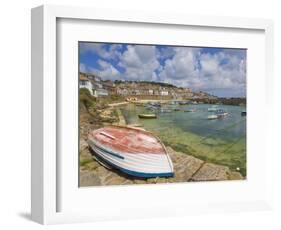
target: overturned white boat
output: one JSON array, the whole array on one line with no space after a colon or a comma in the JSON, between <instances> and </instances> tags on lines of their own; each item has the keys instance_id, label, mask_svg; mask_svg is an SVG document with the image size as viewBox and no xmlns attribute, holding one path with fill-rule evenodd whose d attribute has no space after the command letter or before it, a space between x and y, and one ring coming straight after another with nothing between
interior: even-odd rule
<instances>
[{"instance_id":1,"label":"overturned white boat","mask_svg":"<svg viewBox=\"0 0 281 230\"><path fill-rule=\"evenodd\" d=\"M90 133L88 138L88 142L94 152L97 159L102 163L132 176L145 178L158 177L169 177L173 176L173 165L164 145L158 138L149 132L140 129L123 126L109 126L107 127L95 130Z\"/></svg>"}]
</instances>

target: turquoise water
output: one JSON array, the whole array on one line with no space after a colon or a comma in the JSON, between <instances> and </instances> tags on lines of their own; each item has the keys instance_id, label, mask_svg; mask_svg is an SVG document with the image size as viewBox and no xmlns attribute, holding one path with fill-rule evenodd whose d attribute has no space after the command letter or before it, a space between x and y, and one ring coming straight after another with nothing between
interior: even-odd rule
<instances>
[{"instance_id":1,"label":"turquoise water","mask_svg":"<svg viewBox=\"0 0 281 230\"><path fill-rule=\"evenodd\" d=\"M241 106L236 106L220 105L217 107L223 109L230 114L223 119L209 120L206 118L213 112L208 112L208 108L212 107L212 105L205 104L193 105L177 105L173 107L181 110L168 113L154 112L149 110L142 106L136 106L133 104L129 104L121 109L127 123L130 124L137 123L142 125L145 129L150 131L157 135L167 146L171 146L174 150L190 154L203 160L228 166L233 170L240 168L240 172L246 177L246 117L241 115L241 111L245 111L245 107ZM139 119L137 115L141 113L157 113L157 119ZM197 112L184 112L184 110L190 109L195 108Z\"/></svg>"}]
</instances>

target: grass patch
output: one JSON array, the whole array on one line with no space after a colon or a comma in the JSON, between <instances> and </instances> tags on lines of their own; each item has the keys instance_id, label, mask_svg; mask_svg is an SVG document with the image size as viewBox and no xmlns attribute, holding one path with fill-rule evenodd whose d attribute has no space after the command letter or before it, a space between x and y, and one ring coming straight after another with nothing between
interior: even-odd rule
<instances>
[{"instance_id":1,"label":"grass patch","mask_svg":"<svg viewBox=\"0 0 281 230\"><path fill-rule=\"evenodd\" d=\"M85 159L81 160L80 158L80 166L84 166L89 163L93 161L92 159Z\"/></svg>"}]
</instances>

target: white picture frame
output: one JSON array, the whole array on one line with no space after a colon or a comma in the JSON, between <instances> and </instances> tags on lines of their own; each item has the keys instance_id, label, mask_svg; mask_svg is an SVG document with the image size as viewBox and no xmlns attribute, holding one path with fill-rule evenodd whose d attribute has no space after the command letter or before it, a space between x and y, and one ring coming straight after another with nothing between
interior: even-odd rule
<instances>
[{"instance_id":1,"label":"white picture frame","mask_svg":"<svg viewBox=\"0 0 281 230\"><path fill-rule=\"evenodd\" d=\"M273 127L271 123L271 115L265 111L271 111L274 105L274 101L272 89L273 81L273 24L272 20L223 17L162 14L155 12L129 12L73 7L45 5L32 9L32 166L31 211L33 220L42 224L51 224L114 219L139 218L143 217L181 215L198 213L255 210L263 210L272 208L272 187L273 183L271 161L270 134ZM262 35L257 44L262 55L259 60L254 61L254 57L251 65L258 64L261 71L256 84L251 84L252 80L248 81L248 87L250 111L249 118L255 111L255 100L250 100L258 94L263 103L260 105L264 111L251 121L247 128L253 135L249 135L249 145L256 140L266 140L257 148L250 148L251 151L258 151L256 164L263 167L264 175L257 179L254 172L259 172L251 157L248 163L253 170L244 182L215 182L168 185L148 185L124 186L80 189L76 194L79 188L74 186L76 182L65 183L64 170L71 165L71 161L65 160L56 154L60 149L58 134L61 130L58 117L62 109L58 105L58 97L61 95L57 77L58 73L58 48L57 44L59 24L61 19L68 20L72 23L78 21L102 22L112 26L116 22L131 25L148 25L155 28L179 28L183 30L187 27L198 28L202 30L215 29L228 31L241 30L246 33L254 31ZM150 207L141 204L145 202L140 198L140 202L132 204L130 196L125 196L131 193L141 193L149 197L153 195L155 199L149 200ZM189 190L191 195L201 194L197 191L205 191L208 187L213 197L206 197L200 202L194 196L192 200L180 200ZM95 209L92 205L92 210L86 207L85 201L76 196L88 196L98 194L100 202ZM248 191L244 198L240 195L230 198L222 194L225 186L230 190ZM101 205L110 206L109 202L116 202L109 197L113 192L123 198L122 202L118 202L110 209L103 209ZM155 196L161 191L162 197L175 194L180 198L169 198L167 204L162 204ZM254 134L254 125L262 119L263 125L262 134ZM61 201L69 203L64 208L61 207ZM249 194L256 189L260 189L255 195ZM108 40L114 41L114 36ZM74 86L78 82L71 82ZM249 190L250 184L253 190Z\"/></svg>"}]
</instances>

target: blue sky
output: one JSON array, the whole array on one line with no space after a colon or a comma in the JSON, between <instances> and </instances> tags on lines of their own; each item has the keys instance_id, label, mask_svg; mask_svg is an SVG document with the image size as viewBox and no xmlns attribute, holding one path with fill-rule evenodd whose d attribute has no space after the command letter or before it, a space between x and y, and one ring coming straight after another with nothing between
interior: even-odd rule
<instances>
[{"instance_id":1,"label":"blue sky","mask_svg":"<svg viewBox=\"0 0 281 230\"><path fill-rule=\"evenodd\" d=\"M154 81L170 83L180 87L188 87L196 91L202 90L221 97L240 97L246 95L246 49L240 49L211 48L189 47L183 47L156 45L141 45L121 44L99 43L79 42L80 71L90 73L95 73L107 80L133 80Z\"/></svg>"}]
</instances>

